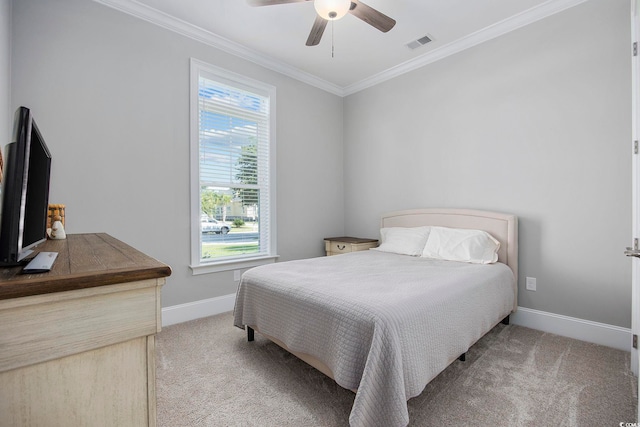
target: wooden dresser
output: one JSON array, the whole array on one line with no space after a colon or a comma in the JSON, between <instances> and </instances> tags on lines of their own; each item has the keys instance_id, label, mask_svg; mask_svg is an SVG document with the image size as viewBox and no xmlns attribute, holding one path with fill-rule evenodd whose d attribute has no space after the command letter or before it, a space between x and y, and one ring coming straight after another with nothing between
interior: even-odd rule
<instances>
[{"instance_id":1,"label":"wooden dresser","mask_svg":"<svg viewBox=\"0 0 640 427\"><path fill-rule=\"evenodd\" d=\"M106 234L76 234L67 236L67 240L48 240L36 250L59 252L51 272L41 274L21 274L21 268L0 268L0 426L156 426L155 375L155 334L161 330L161 287L171 272L171 268Z\"/></svg>"}]
</instances>

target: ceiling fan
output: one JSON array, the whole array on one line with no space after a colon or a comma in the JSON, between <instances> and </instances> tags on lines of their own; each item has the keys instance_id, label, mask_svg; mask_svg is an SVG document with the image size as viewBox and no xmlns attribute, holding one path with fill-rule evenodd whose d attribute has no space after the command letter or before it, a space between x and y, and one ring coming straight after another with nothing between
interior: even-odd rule
<instances>
[{"instance_id":1,"label":"ceiling fan","mask_svg":"<svg viewBox=\"0 0 640 427\"><path fill-rule=\"evenodd\" d=\"M267 6L280 4L295 3L313 1L318 15L317 15L306 43L307 46L314 46L319 44L328 21L338 20L349 13L369 24L375 28L385 33L392 29L396 23L395 20L373 8L357 0L247 0L249 5L254 6Z\"/></svg>"}]
</instances>

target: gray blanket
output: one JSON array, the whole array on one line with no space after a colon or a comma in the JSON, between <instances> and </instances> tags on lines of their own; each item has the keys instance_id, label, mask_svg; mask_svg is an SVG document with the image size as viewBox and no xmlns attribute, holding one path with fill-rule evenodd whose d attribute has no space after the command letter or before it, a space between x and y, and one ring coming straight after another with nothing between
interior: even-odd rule
<instances>
[{"instance_id":1,"label":"gray blanket","mask_svg":"<svg viewBox=\"0 0 640 427\"><path fill-rule=\"evenodd\" d=\"M262 332L284 342L291 350L312 355L324 362L333 372L335 381L344 388L357 390L350 418L350 426L406 426L409 421L406 400L420 394L428 382L444 369L512 310L515 302L515 282L512 271L504 264L479 265L447 261L440 261L374 251L363 251L343 255L277 263L254 268L244 273L237 292L233 323L239 327L254 326Z\"/></svg>"}]
</instances>

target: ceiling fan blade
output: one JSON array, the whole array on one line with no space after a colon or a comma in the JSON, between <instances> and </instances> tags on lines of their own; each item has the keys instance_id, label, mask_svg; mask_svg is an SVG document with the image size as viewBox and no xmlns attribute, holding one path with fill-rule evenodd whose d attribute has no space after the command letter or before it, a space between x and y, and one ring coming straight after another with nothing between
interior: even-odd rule
<instances>
[{"instance_id":1,"label":"ceiling fan blade","mask_svg":"<svg viewBox=\"0 0 640 427\"><path fill-rule=\"evenodd\" d=\"M302 2L313 1L311 0L247 0L247 3L251 6L265 6L281 4L293 3Z\"/></svg>"},{"instance_id":2,"label":"ceiling fan blade","mask_svg":"<svg viewBox=\"0 0 640 427\"><path fill-rule=\"evenodd\" d=\"M306 42L306 46L314 46L319 44L328 21L317 15L308 38Z\"/></svg>"},{"instance_id":3,"label":"ceiling fan blade","mask_svg":"<svg viewBox=\"0 0 640 427\"><path fill-rule=\"evenodd\" d=\"M351 7L349 13L369 24L381 31L386 33L394 27L397 22L393 19L375 9L357 0L352 0Z\"/></svg>"}]
</instances>

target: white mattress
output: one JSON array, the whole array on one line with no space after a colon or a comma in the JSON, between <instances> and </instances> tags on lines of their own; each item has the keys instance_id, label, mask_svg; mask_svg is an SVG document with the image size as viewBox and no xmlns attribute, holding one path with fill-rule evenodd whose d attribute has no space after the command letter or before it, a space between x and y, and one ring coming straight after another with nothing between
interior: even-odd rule
<instances>
[{"instance_id":1,"label":"white mattress","mask_svg":"<svg viewBox=\"0 0 640 427\"><path fill-rule=\"evenodd\" d=\"M350 417L351 426L406 426L409 422L406 401L422 392L426 384L502 319L511 312L515 304L515 281L512 271L504 264L479 265L406 256L374 251L364 251L341 255L272 264L254 268L244 273L238 289L233 323L239 327L254 326L263 333L278 339L294 351L309 354L321 360L333 372L335 381L345 389L358 389Z\"/></svg>"}]
</instances>

